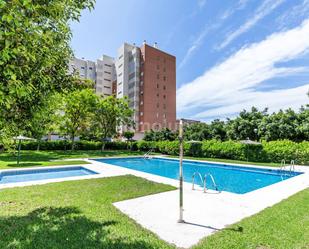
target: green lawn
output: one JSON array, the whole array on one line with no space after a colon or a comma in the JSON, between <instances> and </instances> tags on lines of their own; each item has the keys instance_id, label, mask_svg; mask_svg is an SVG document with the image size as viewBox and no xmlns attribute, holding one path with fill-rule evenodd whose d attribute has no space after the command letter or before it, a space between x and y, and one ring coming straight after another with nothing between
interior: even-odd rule
<instances>
[{"instance_id":1,"label":"green lawn","mask_svg":"<svg viewBox=\"0 0 309 249\"><path fill-rule=\"evenodd\" d=\"M139 152L122 151L116 150L118 151L108 150L103 152L99 151L72 151L74 152L68 151L22 151L21 156L21 162L19 166L17 166L16 161L16 155L13 153L0 153L0 169L23 167L40 166L68 165L80 164L84 164L88 162L80 160L68 161L64 161L64 159L85 158L97 157L118 156L139 155L144 154Z\"/></svg>"},{"instance_id":2,"label":"green lawn","mask_svg":"<svg viewBox=\"0 0 309 249\"><path fill-rule=\"evenodd\" d=\"M63 249L79 249L83 248L92 249L102 248L111 249L134 249L175 248L160 239L155 235L140 226L116 209L112 204L114 202L174 189L174 188L166 185L158 184L132 176L121 176L117 177L66 182L20 188L7 189L0 192L0 248L35 249ZM267 209L256 215L246 219L215 234L201 241L194 249L273 249L304 249L309 247L309 190L307 189L273 207Z\"/></svg>"}]
</instances>

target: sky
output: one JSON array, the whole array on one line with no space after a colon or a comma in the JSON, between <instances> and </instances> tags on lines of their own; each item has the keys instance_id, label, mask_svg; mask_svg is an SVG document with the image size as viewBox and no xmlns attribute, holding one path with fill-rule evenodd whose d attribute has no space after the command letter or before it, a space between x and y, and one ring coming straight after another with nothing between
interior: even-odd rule
<instances>
[{"instance_id":1,"label":"sky","mask_svg":"<svg viewBox=\"0 0 309 249\"><path fill-rule=\"evenodd\" d=\"M309 0L164 0L150 1L146 0L97 0L94 11L83 11L80 22L71 24L73 35L71 45L76 56L92 60L96 60L104 54L116 56L117 50L123 42L134 43L140 46L145 39L149 45L157 42L160 49L176 56L177 60L177 117L209 121L217 118L222 119L235 117L243 109L250 109L253 105L261 110L267 107L271 113L288 107L298 111L302 105L309 104L309 99L306 94L309 90Z\"/></svg>"}]
</instances>

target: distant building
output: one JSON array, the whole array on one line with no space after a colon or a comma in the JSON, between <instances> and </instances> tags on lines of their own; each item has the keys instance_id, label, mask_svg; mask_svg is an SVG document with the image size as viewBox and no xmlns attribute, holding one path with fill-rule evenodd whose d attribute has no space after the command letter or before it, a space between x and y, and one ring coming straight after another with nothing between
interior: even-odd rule
<instances>
[{"instance_id":1,"label":"distant building","mask_svg":"<svg viewBox=\"0 0 309 249\"><path fill-rule=\"evenodd\" d=\"M129 100L129 105L134 111L133 119L135 123L135 129L137 138L142 137L144 132L151 129L156 130L164 128L168 128L174 130L176 127L176 57L158 49L157 44L150 46L145 43L140 47L125 43L118 49L117 57L114 58L104 55L95 62L74 58L70 63L70 73L77 71L82 78L94 80L96 93L102 96L109 96L113 94L118 98L127 97Z\"/></svg>"},{"instance_id":2,"label":"distant building","mask_svg":"<svg viewBox=\"0 0 309 249\"><path fill-rule=\"evenodd\" d=\"M183 120L183 124L184 126L193 124L197 123L201 123L201 121L189 119L181 119ZM178 118L176 121L176 126L178 129L179 125L180 120Z\"/></svg>"}]
</instances>

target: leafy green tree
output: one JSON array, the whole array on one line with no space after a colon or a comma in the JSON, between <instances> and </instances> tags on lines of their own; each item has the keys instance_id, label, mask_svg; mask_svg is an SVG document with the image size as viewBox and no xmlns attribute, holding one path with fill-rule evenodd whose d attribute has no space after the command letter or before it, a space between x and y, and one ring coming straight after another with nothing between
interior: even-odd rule
<instances>
[{"instance_id":1,"label":"leafy green tree","mask_svg":"<svg viewBox=\"0 0 309 249\"><path fill-rule=\"evenodd\" d=\"M220 121L219 119L216 119L212 121L209 127L210 129L210 135L212 139L220 140L222 141L226 140L227 136L226 125L224 121Z\"/></svg>"},{"instance_id":2,"label":"leafy green tree","mask_svg":"<svg viewBox=\"0 0 309 249\"><path fill-rule=\"evenodd\" d=\"M123 137L124 137L128 140L126 141L131 141L134 136L134 132L132 131L127 131L123 132Z\"/></svg>"},{"instance_id":3,"label":"leafy green tree","mask_svg":"<svg viewBox=\"0 0 309 249\"><path fill-rule=\"evenodd\" d=\"M240 112L239 116L234 119L229 119L227 122L227 134L230 139L235 140L247 139L248 138L252 140L259 140L261 135L259 131L260 123L262 120L267 114L267 109L264 109L261 113L257 108L253 107L252 106L251 111L242 110L244 111Z\"/></svg>"},{"instance_id":4,"label":"leafy green tree","mask_svg":"<svg viewBox=\"0 0 309 249\"><path fill-rule=\"evenodd\" d=\"M75 142L75 138L83 133L87 129L89 128L95 109L96 105L96 101L97 95L90 89L85 89L83 90L78 90L71 92L64 97L64 102L61 111L60 116L61 114L60 120L61 120L60 124L60 128L62 132L70 137L72 145L71 149L74 150Z\"/></svg>"},{"instance_id":5,"label":"leafy green tree","mask_svg":"<svg viewBox=\"0 0 309 249\"><path fill-rule=\"evenodd\" d=\"M57 129L56 123L57 125L59 122L58 120L59 116L58 114L60 106L61 100L61 95L57 94L54 95L49 97L43 102L41 106L37 107L36 108L34 112L33 117L30 122L29 130L30 132L30 136L38 140L38 147L37 149L39 150L41 141L43 136L48 134L47 133L56 129Z\"/></svg>"},{"instance_id":6,"label":"leafy green tree","mask_svg":"<svg viewBox=\"0 0 309 249\"><path fill-rule=\"evenodd\" d=\"M190 140L201 141L211 139L211 133L209 125L205 123L192 123L194 124L186 125L184 128L184 136L186 140Z\"/></svg>"},{"instance_id":7,"label":"leafy green tree","mask_svg":"<svg viewBox=\"0 0 309 249\"><path fill-rule=\"evenodd\" d=\"M291 109L289 109L284 111L282 110L269 116L265 116L261 121L259 125L259 133L262 138L268 141L288 139L293 140L298 140L299 135L297 131L299 126L298 114Z\"/></svg>"},{"instance_id":8,"label":"leafy green tree","mask_svg":"<svg viewBox=\"0 0 309 249\"><path fill-rule=\"evenodd\" d=\"M156 131L152 130L146 131L143 139L146 141L174 141L177 137L177 133L167 128L164 128L164 129Z\"/></svg>"},{"instance_id":9,"label":"leafy green tree","mask_svg":"<svg viewBox=\"0 0 309 249\"><path fill-rule=\"evenodd\" d=\"M127 99L121 99L110 96L105 98L97 97L95 108L93 113L92 128L95 132L96 136L100 138L102 142L102 152L104 149L105 143L108 138L114 137L117 133L117 128L121 126L126 126L130 127L133 126L132 116L133 112L129 107Z\"/></svg>"},{"instance_id":10,"label":"leafy green tree","mask_svg":"<svg viewBox=\"0 0 309 249\"><path fill-rule=\"evenodd\" d=\"M73 21L78 21L81 11L86 8L92 9L94 5L94 0L53 0L45 1L23 0L0 0L0 113L1 133L17 134L25 131L36 112L39 105L40 107L46 98L56 92L62 92L75 88L76 84L80 81L75 77L68 74L68 64L69 60L72 56L72 52L70 46L71 32L69 24Z\"/></svg>"}]
</instances>

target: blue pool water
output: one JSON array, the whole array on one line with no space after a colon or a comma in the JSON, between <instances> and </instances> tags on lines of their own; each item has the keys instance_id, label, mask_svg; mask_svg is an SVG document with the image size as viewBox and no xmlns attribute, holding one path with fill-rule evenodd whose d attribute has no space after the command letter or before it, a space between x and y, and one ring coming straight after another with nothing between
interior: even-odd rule
<instances>
[{"instance_id":1,"label":"blue pool water","mask_svg":"<svg viewBox=\"0 0 309 249\"><path fill-rule=\"evenodd\" d=\"M24 170L8 171L0 172L0 184L24 182L42 180L62 178L68 177L81 176L97 174L96 172L87 169L83 167L78 166L76 167L70 167L60 168L46 169Z\"/></svg>"},{"instance_id":2,"label":"blue pool water","mask_svg":"<svg viewBox=\"0 0 309 249\"><path fill-rule=\"evenodd\" d=\"M270 185L282 181L300 174L301 173L294 172L290 175L283 175L281 171L277 170L257 168L238 166L233 166L221 164L217 164L202 162L195 162L184 160L183 167L184 181L188 182L192 182L192 176L195 172L199 172L204 178L204 175L210 173L214 178L219 190L242 194ZM178 160L155 158L151 159L137 158L119 158L117 159L96 159L96 161L102 162L123 167L174 179L178 179L179 175L179 162ZM209 176L206 177L207 188L212 189L216 189ZM202 186L202 181L196 176L196 182Z\"/></svg>"}]
</instances>

